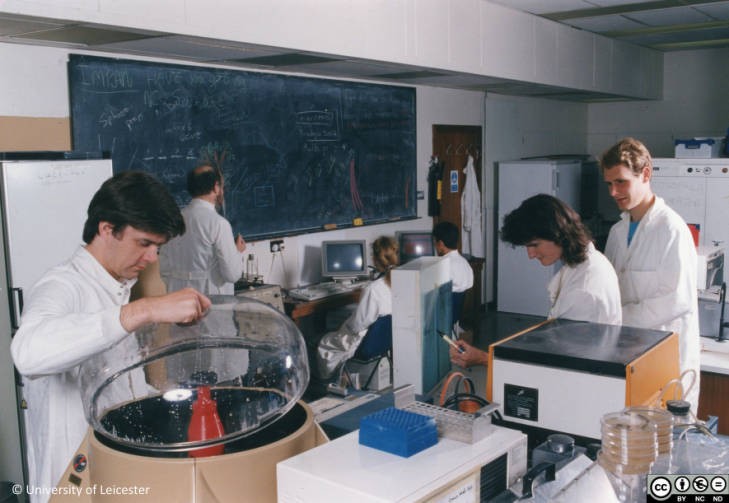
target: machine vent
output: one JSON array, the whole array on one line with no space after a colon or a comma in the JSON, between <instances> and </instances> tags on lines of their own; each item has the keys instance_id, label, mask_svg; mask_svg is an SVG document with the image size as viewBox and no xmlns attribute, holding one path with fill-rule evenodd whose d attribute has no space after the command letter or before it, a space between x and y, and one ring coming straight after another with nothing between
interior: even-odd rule
<instances>
[{"instance_id":1,"label":"machine vent","mask_svg":"<svg viewBox=\"0 0 729 503\"><path fill-rule=\"evenodd\" d=\"M507 454L504 454L482 467L480 473L480 502L486 502L491 500L507 489Z\"/></svg>"}]
</instances>

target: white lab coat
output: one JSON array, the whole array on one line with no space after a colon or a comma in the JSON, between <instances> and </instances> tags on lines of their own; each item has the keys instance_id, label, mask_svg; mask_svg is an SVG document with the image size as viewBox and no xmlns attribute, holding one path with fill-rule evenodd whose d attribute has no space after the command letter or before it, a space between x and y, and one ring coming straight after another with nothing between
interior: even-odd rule
<instances>
[{"instance_id":1,"label":"white lab coat","mask_svg":"<svg viewBox=\"0 0 729 503\"><path fill-rule=\"evenodd\" d=\"M392 314L392 296L390 287L383 277L369 283L362 291L359 302L355 311L342 325L337 331L328 333L320 340L317 350L317 366L319 377L327 379L345 362L353 356L362 341L370 325L380 317Z\"/></svg>"},{"instance_id":2,"label":"white lab coat","mask_svg":"<svg viewBox=\"0 0 729 503\"><path fill-rule=\"evenodd\" d=\"M50 488L55 487L85 435L88 428L82 407L79 378L79 365L89 357L110 347L128 335L120 323L120 307L127 303L135 280L120 282L114 279L84 247L80 247L69 261L48 271L31 290L24 305L20 328L11 342L11 353L17 369L24 377L24 394L28 407L25 414L29 472L29 485L38 488ZM35 495L30 498L33 503L47 501L48 496Z\"/></svg>"},{"instance_id":3,"label":"white lab coat","mask_svg":"<svg viewBox=\"0 0 729 503\"><path fill-rule=\"evenodd\" d=\"M160 273L169 293L190 286L207 295L232 295L234 291L234 283L241 278L244 268L243 253L238 251L230 223L223 217L217 213L213 204L195 197L182 211L186 227L185 234L174 238L168 243L162 246L160 253Z\"/></svg>"},{"instance_id":4,"label":"white lab coat","mask_svg":"<svg viewBox=\"0 0 729 503\"><path fill-rule=\"evenodd\" d=\"M484 249L483 222L481 204L481 196L474 167L474 161L473 157L469 155L466 167L464 168L465 178L464 189L461 196L462 244L462 250L464 254L479 258L484 258Z\"/></svg>"},{"instance_id":5,"label":"white lab coat","mask_svg":"<svg viewBox=\"0 0 729 503\"><path fill-rule=\"evenodd\" d=\"M548 287L551 308L548 317L553 318L564 318L574 320L616 325L621 325L622 321L621 300L618 280L612 265L603 254L596 250L593 244L589 243L587 247L587 259L576 266L564 265L560 270L551 280Z\"/></svg>"},{"instance_id":6,"label":"white lab coat","mask_svg":"<svg viewBox=\"0 0 729 503\"><path fill-rule=\"evenodd\" d=\"M692 405L692 411L696 411L698 404L700 361L700 350L697 287L697 256L693 239L686 223L677 213L667 206L662 198L656 197L653 205L641 220L629 246L627 240L630 217L628 212L622 213L620 221L611 228L606 246L606 255L615 267L620 285L624 325L677 332L679 339L679 360L681 372L692 368L696 373L696 382L691 392L686 398Z\"/></svg>"},{"instance_id":7,"label":"white lab coat","mask_svg":"<svg viewBox=\"0 0 729 503\"><path fill-rule=\"evenodd\" d=\"M473 271L468 261L456 250L452 250L442 257L447 260L448 260L450 269L450 276L452 280L452 291L456 293L465 291L473 286L474 278Z\"/></svg>"}]
</instances>

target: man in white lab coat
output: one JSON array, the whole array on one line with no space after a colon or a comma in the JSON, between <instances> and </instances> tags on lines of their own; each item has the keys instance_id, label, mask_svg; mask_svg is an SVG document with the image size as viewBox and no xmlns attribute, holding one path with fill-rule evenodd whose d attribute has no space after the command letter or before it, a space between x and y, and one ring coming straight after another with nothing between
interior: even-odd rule
<instances>
[{"instance_id":1,"label":"man in white lab coat","mask_svg":"<svg viewBox=\"0 0 729 503\"><path fill-rule=\"evenodd\" d=\"M182 211L187 230L185 234L171 240L162 250L160 256L160 273L169 293L189 286L209 295L218 294L230 295L234 294L234 283L240 279L244 270L243 254L247 246L241 235L234 237L230 223L216 211L223 206L224 196L224 181L219 170L207 164L203 164L193 169L188 175L187 182L188 191L193 199Z\"/></svg>"},{"instance_id":2,"label":"man in white lab coat","mask_svg":"<svg viewBox=\"0 0 729 503\"><path fill-rule=\"evenodd\" d=\"M452 281L452 289L453 297L452 314L454 322L454 329L457 333L461 333L461 326L459 322L462 312L465 293L468 289L472 288L474 281L474 274L470 264L458 251L458 245L459 231L456 225L447 221L442 221L435 225L432 232L434 243L436 253L448 261L450 270L450 277Z\"/></svg>"},{"instance_id":3,"label":"man in white lab coat","mask_svg":"<svg viewBox=\"0 0 729 503\"><path fill-rule=\"evenodd\" d=\"M652 160L647 148L638 140L625 138L606 151L601 158L602 171L610 193L622 212L621 220L611 228L604 253L615 267L620 284L624 325L677 332L679 339L679 364L681 373L693 369L696 380L685 398L690 402L694 413L698 406L700 362L696 250L689 228L683 219L652 192L650 182L652 174ZM692 379L684 378L684 385L689 386Z\"/></svg>"},{"instance_id":4,"label":"man in white lab coat","mask_svg":"<svg viewBox=\"0 0 729 503\"><path fill-rule=\"evenodd\" d=\"M459 293L464 292L473 286L474 278L473 270L467 260L458 252L458 243L459 231L457 226L451 222L443 221L435 225L432 232L435 245L435 249L438 255L444 257L449 261L451 278L453 282L452 289L453 293Z\"/></svg>"},{"instance_id":5,"label":"man in white lab coat","mask_svg":"<svg viewBox=\"0 0 729 503\"><path fill-rule=\"evenodd\" d=\"M202 317L210 305L209 299L191 288L163 296L145 298L129 303L130 291L140 273L147 265L156 261L159 248L172 237L184 232L184 223L173 199L162 184L150 175L139 172L123 172L107 180L92 198L83 232L84 245L80 246L70 260L49 270L32 288L24 306L20 327L11 344L11 353L18 371L24 376L24 393L27 404L26 419L27 454L29 471L29 486L33 503L47 501L50 489L55 487L85 435L88 428L81 399L79 365L92 356L129 337L130 333L147 324L161 322L192 322Z\"/></svg>"}]
</instances>

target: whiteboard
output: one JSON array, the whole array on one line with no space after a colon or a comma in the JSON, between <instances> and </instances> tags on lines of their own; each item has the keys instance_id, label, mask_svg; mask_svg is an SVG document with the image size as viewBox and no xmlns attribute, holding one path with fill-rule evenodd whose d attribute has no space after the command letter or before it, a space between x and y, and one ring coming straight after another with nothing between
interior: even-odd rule
<instances>
[{"instance_id":1,"label":"whiteboard","mask_svg":"<svg viewBox=\"0 0 729 503\"><path fill-rule=\"evenodd\" d=\"M112 160L99 160L17 161L5 161L0 164L2 172L2 208L6 247L5 253L8 266L8 280L11 288L29 289L48 269L69 259L76 249L82 242L82 233L90 200L103 182L112 175Z\"/></svg>"}]
</instances>

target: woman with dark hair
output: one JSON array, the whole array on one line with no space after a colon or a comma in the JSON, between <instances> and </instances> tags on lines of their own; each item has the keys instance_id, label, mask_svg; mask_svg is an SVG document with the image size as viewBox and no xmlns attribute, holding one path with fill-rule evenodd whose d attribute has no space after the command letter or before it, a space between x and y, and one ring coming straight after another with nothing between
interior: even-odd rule
<instances>
[{"instance_id":1,"label":"woman with dark hair","mask_svg":"<svg viewBox=\"0 0 729 503\"><path fill-rule=\"evenodd\" d=\"M576 212L568 205L552 195L539 194L525 200L518 208L505 216L500 239L513 245L525 246L530 259L538 259L543 266L551 266L561 260L564 265L549 283L550 311L546 315L550 318L564 318L619 325L622 321L619 285L614 269L605 256L595 249L589 232Z\"/></svg>"},{"instance_id":2,"label":"woman with dark hair","mask_svg":"<svg viewBox=\"0 0 729 503\"><path fill-rule=\"evenodd\" d=\"M336 374L345 362L353 356L366 334L369 327L380 317L392 314L391 270L399 264L399 245L395 238L388 236L381 236L372 243L372 257L376 271L380 274L379 278L372 281L363 289L359 302L355 311L342 325L337 331L326 334L319 343L317 350L317 364L318 376L322 379L328 379Z\"/></svg>"},{"instance_id":3,"label":"woman with dark hair","mask_svg":"<svg viewBox=\"0 0 729 503\"><path fill-rule=\"evenodd\" d=\"M622 314L620 292L617 276L611 264L604 255L595 249L590 234L578 215L569 205L550 195L538 194L523 201L520 206L505 216L501 232L501 240L516 246L525 246L530 259L538 259L543 266L551 266L560 261L564 264L547 285L551 308L547 314L548 318L560 318L618 325L622 324ZM459 340L462 351L450 350L452 363L465 367L486 362L486 354Z\"/></svg>"}]
</instances>

